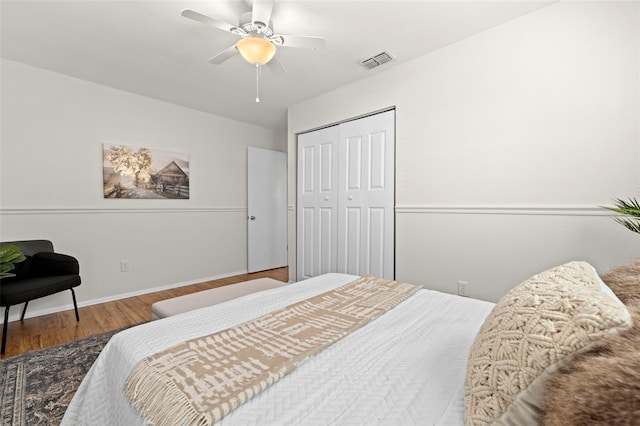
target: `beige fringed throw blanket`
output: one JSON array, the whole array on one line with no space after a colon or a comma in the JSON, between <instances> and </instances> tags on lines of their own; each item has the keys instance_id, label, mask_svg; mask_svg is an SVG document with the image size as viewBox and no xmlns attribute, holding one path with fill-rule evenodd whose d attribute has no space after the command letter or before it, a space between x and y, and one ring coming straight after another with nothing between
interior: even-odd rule
<instances>
[{"instance_id":1,"label":"beige fringed throw blanket","mask_svg":"<svg viewBox=\"0 0 640 426\"><path fill-rule=\"evenodd\" d=\"M211 425L228 413L286 375L307 358L319 352L353 331L373 320L406 299L418 290L418 286L366 276L339 288L294 304L235 327L206 336L187 341L141 360L127 379L126 392L131 401L146 419L157 425Z\"/></svg>"}]
</instances>

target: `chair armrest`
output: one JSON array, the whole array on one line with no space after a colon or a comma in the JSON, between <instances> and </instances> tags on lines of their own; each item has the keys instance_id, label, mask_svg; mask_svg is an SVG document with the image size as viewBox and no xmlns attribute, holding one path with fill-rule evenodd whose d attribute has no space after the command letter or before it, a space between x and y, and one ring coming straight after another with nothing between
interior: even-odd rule
<instances>
[{"instance_id":1,"label":"chair armrest","mask_svg":"<svg viewBox=\"0 0 640 426\"><path fill-rule=\"evenodd\" d=\"M79 262L73 257L65 254L46 252L41 252L34 255L33 254L31 267L33 272L38 276L57 275L79 275Z\"/></svg>"}]
</instances>

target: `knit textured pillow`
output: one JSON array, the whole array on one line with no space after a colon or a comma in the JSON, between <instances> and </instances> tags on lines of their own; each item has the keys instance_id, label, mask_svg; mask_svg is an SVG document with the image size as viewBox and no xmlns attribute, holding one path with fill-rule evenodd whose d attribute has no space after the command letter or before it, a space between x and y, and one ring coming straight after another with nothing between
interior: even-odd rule
<instances>
[{"instance_id":1,"label":"knit textured pillow","mask_svg":"<svg viewBox=\"0 0 640 426\"><path fill-rule=\"evenodd\" d=\"M586 262L570 262L538 274L514 288L498 302L480 329L470 350L467 367L465 387L465 419L467 425L509 424L514 425L537 424L541 416L542 397L545 382L567 358L586 349L603 337L627 329L631 326L631 316L625 306L618 300L612 298L600 289L596 270Z\"/></svg>"}]
</instances>

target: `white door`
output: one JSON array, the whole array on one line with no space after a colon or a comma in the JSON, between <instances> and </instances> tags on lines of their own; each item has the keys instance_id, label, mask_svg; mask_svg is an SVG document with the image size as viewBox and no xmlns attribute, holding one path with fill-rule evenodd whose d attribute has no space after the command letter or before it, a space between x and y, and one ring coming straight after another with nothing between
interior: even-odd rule
<instances>
[{"instance_id":1,"label":"white door","mask_svg":"<svg viewBox=\"0 0 640 426\"><path fill-rule=\"evenodd\" d=\"M286 153L252 147L248 147L247 155L248 159L248 202L247 230L248 240L248 272L254 272L286 266L288 262L287 255L287 177L286 166L287 158Z\"/></svg>"},{"instance_id":2,"label":"white door","mask_svg":"<svg viewBox=\"0 0 640 426\"><path fill-rule=\"evenodd\" d=\"M298 186L297 237L298 241L297 262L297 280L301 280L325 273L336 271L337 247L338 155L339 126L334 126L298 136Z\"/></svg>"},{"instance_id":3,"label":"white door","mask_svg":"<svg viewBox=\"0 0 640 426\"><path fill-rule=\"evenodd\" d=\"M328 272L338 272L359 275L369 274L392 279L395 275L395 219L394 214L395 194L394 190L395 112L389 111L320 130L298 135L297 248L297 280L302 280Z\"/></svg>"},{"instance_id":4,"label":"white door","mask_svg":"<svg viewBox=\"0 0 640 426\"><path fill-rule=\"evenodd\" d=\"M394 279L394 225L394 191L395 111L389 111L342 124L340 130L340 148L339 170L345 177L340 179L338 221L338 271L350 274L359 275L371 274L375 276Z\"/></svg>"}]
</instances>

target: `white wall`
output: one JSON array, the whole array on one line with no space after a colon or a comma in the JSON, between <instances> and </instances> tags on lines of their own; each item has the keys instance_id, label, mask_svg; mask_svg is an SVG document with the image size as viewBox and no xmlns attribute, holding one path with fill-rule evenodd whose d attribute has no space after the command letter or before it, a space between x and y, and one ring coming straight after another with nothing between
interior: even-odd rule
<instances>
[{"instance_id":1,"label":"white wall","mask_svg":"<svg viewBox=\"0 0 640 426\"><path fill-rule=\"evenodd\" d=\"M2 59L0 165L0 241L40 238L52 240L57 251L74 255L79 259L83 284L76 290L80 305L169 286L246 272L246 151L248 145L284 151L287 147L284 133L215 116L109 88L15 62ZM158 150L190 153L190 200L142 200L104 199L102 193L102 147L104 143L147 147ZM30 303L28 316L71 306L71 296L66 292ZM120 260L129 260L130 272L120 272ZM12 319L19 315L19 309L14 309Z\"/></svg>"},{"instance_id":2,"label":"white wall","mask_svg":"<svg viewBox=\"0 0 640 426\"><path fill-rule=\"evenodd\" d=\"M601 271L640 254L640 237L619 226L597 206L611 203L611 198L635 196L640 185L640 5L636 2L565 2L557 3L351 85L290 108L288 134L290 205L295 207L296 133L395 105L396 109L396 279L427 285L436 290L456 293L458 280L469 281L469 295L495 301L516 284L544 268L572 259L587 259ZM295 209L290 208L290 248L295 247ZM290 250L290 274L294 276L295 250Z\"/></svg>"}]
</instances>

